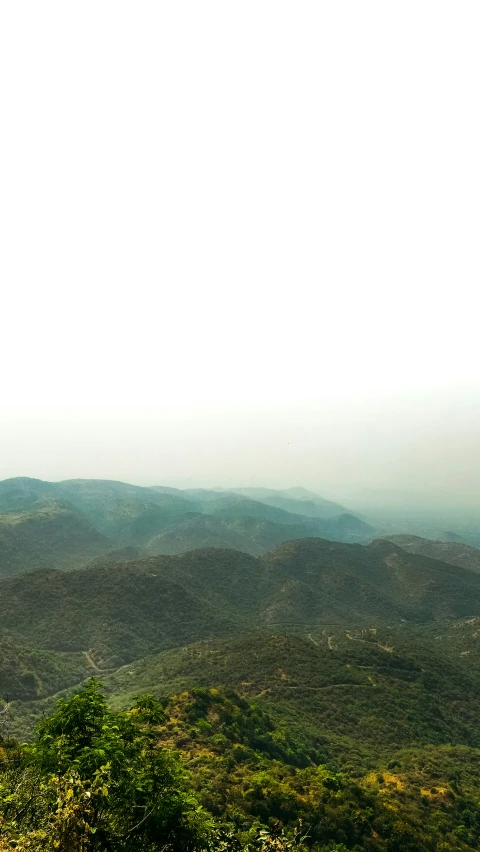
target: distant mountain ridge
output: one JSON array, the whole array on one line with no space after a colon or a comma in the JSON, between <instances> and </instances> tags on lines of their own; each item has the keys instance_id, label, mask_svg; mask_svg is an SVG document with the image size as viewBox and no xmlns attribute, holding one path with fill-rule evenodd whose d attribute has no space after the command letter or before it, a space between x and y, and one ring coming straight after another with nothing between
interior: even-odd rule
<instances>
[{"instance_id":1,"label":"distant mountain ridge","mask_svg":"<svg viewBox=\"0 0 480 852\"><path fill-rule=\"evenodd\" d=\"M152 554L179 554L190 550L212 546L240 550L253 555L261 555L274 546L288 540L301 539L307 536L328 538L334 540L364 540L369 537L370 529L354 516L342 515L324 521L317 519L304 519L300 516L296 516L297 523L276 523L268 519L236 514L227 509L221 509L214 514L193 514L171 524L162 532L147 543L146 550Z\"/></svg>"},{"instance_id":2,"label":"distant mountain ridge","mask_svg":"<svg viewBox=\"0 0 480 852\"><path fill-rule=\"evenodd\" d=\"M480 573L480 550L470 545L465 544L460 541L449 541L433 540L414 535L400 534L387 536L385 538L410 553L416 553L440 560L449 564L468 569Z\"/></svg>"},{"instance_id":3,"label":"distant mountain ridge","mask_svg":"<svg viewBox=\"0 0 480 852\"><path fill-rule=\"evenodd\" d=\"M335 510L331 517L326 517L305 499L309 492L302 493L298 501L291 496L276 498L267 502L252 499L239 493L201 489L180 490L161 486L149 488L108 480L83 479L52 482L20 477L0 482L0 576L43 566L68 570L85 565L110 550L137 548L130 554L177 554L201 547L232 548L259 555L282 541L309 536L345 541L367 541L373 538L374 530L356 516L336 511L342 508L332 504ZM24 517L25 525L13 531L11 515L15 510ZM46 532L45 519L48 514L52 525L54 513L56 518L50 534Z\"/></svg>"},{"instance_id":4,"label":"distant mountain ridge","mask_svg":"<svg viewBox=\"0 0 480 852\"><path fill-rule=\"evenodd\" d=\"M236 493L257 501L291 512L311 517L324 518L331 518L338 515L350 514L346 508L332 501L327 500L312 492L300 487L278 490L248 487L244 488L233 489Z\"/></svg>"},{"instance_id":5,"label":"distant mountain ridge","mask_svg":"<svg viewBox=\"0 0 480 852\"><path fill-rule=\"evenodd\" d=\"M0 577L41 567L71 569L81 567L95 558L105 554L112 549L113 544L89 523L83 515L70 506L54 500L49 500L24 509L13 509L0 515Z\"/></svg>"}]
</instances>

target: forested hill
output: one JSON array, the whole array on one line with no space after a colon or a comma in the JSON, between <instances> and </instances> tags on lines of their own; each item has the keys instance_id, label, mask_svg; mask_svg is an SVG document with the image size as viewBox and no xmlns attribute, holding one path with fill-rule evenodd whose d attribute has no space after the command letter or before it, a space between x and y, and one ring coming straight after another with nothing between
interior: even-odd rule
<instances>
[{"instance_id":1,"label":"forested hill","mask_svg":"<svg viewBox=\"0 0 480 852\"><path fill-rule=\"evenodd\" d=\"M87 652L99 668L116 666L152 652L218 636L242 634L258 630L286 631L303 635L323 624L351 625L390 624L426 624L436 620L474 616L480 612L480 574L404 551L392 543L380 540L365 546L336 543L318 538L284 543L260 558L232 550L204 549L177 556L161 556L129 561L97 560L91 567L67 573L53 570L41 570L0 580L0 622L3 635L48 651Z\"/></svg>"},{"instance_id":2,"label":"forested hill","mask_svg":"<svg viewBox=\"0 0 480 852\"><path fill-rule=\"evenodd\" d=\"M151 696L139 697L125 712L116 713L109 709L97 683L92 681L74 697L59 702L53 713L42 720L33 744L20 747L10 740L0 742L0 849L40 852L58 850L92 852L190 852L208 850L223 852L289 852L294 848L302 852L472 852L479 847L480 825L477 798L480 759L475 750L459 746L396 749L387 765L381 758L373 770L340 771L322 761L322 743L308 732L298 733L275 719L264 709L228 689L207 688L187 690L160 703Z\"/></svg>"},{"instance_id":3,"label":"forested hill","mask_svg":"<svg viewBox=\"0 0 480 852\"><path fill-rule=\"evenodd\" d=\"M408 552L415 553L430 557L454 565L478 572L480 572L480 549L457 541L450 541L432 540L413 535L402 534L385 537L389 540Z\"/></svg>"},{"instance_id":4,"label":"forested hill","mask_svg":"<svg viewBox=\"0 0 480 852\"><path fill-rule=\"evenodd\" d=\"M285 540L319 537L348 542L365 542L373 538L374 531L368 524L336 504L317 498L316 502L278 492L269 492L258 499L232 492L141 487L108 480L71 480L56 483L27 478L0 480L0 577L39 567L53 567L66 570L83 566L109 551L118 552L132 547L144 554L177 554L201 547L218 547L240 550L257 556Z\"/></svg>"},{"instance_id":5,"label":"forested hill","mask_svg":"<svg viewBox=\"0 0 480 852\"><path fill-rule=\"evenodd\" d=\"M0 577L11 575L41 567L57 568L67 570L80 567L97 557L106 554L115 545L90 524L86 518L73 507L54 500L49 500L30 508L11 510L0 515Z\"/></svg>"},{"instance_id":6,"label":"forested hill","mask_svg":"<svg viewBox=\"0 0 480 852\"><path fill-rule=\"evenodd\" d=\"M6 699L0 707L0 841L22 850L77 849L154 851L159 837L170 851L290 852L294 846L316 852L473 852L480 841L480 728L477 705L480 700L480 573L400 548L395 542L382 539L363 545L308 538L283 542L259 556L224 548L204 548L177 555L146 556L138 544L99 554L88 567L67 572L46 567L0 579L0 692ZM73 696L92 675L103 681L109 708L94 684ZM138 807L149 818L133 821L131 807ZM21 748L10 741L12 736L34 743ZM80 510L63 503L66 513ZM65 701L55 710L58 695Z\"/></svg>"},{"instance_id":7,"label":"forested hill","mask_svg":"<svg viewBox=\"0 0 480 852\"><path fill-rule=\"evenodd\" d=\"M475 552L459 544L400 538L372 540L370 528L335 505L332 517L320 517L333 507L309 495L144 489L117 483L80 480L64 483L14 480L0 483L0 657L0 833L0 846L21 850L157 850L159 841L170 852L289 852L298 845L300 852L473 852L480 841L480 728L477 711L480 698L480 581ZM92 676L103 681L108 707L96 686L88 683ZM144 815L134 821L131 808L139 808ZM32 743L20 748L11 738Z\"/></svg>"}]
</instances>

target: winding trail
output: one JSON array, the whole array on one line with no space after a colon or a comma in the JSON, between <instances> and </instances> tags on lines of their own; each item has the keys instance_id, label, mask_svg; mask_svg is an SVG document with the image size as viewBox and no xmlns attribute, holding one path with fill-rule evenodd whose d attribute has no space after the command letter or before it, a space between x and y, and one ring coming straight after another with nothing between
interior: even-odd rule
<instances>
[{"instance_id":1,"label":"winding trail","mask_svg":"<svg viewBox=\"0 0 480 852\"><path fill-rule=\"evenodd\" d=\"M387 645L383 645L378 642L372 642L368 640L358 637L352 636L350 632L346 630L346 635L349 640L354 641L360 642L368 645L377 647L389 653L393 653L395 647Z\"/></svg>"},{"instance_id":2,"label":"winding trail","mask_svg":"<svg viewBox=\"0 0 480 852\"><path fill-rule=\"evenodd\" d=\"M98 673L100 673L105 670L100 669L95 662L92 657L90 651L84 651L83 653L87 661L87 663Z\"/></svg>"}]
</instances>

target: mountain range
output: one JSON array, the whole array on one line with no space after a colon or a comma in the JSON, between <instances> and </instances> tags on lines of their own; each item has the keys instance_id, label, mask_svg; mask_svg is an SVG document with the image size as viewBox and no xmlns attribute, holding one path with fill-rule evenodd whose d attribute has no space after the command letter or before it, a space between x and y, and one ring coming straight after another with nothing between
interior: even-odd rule
<instances>
[{"instance_id":1,"label":"mountain range","mask_svg":"<svg viewBox=\"0 0 480 852\"><path fill-rule=\"evenodd\" d=\"M480 549L466 544L460 541L452 541L432 540L414 535L400 534L388 536L386 538L407 552L425 555L452 565L469 569L480 573Z\"/></svg>"},{"instance_id":2,"label":"mountain range","mask_svg":"<svg viewBox=\"0 0 480 852\"><path fill-rule=\"evenodd\" d=\"M404 533L379 539L365 521L303 489L274 492L258 489L232 491L141 487L86 479L57 483L18 478L0 483L0 697L0 772L4 737L32 738L35 725L91 678L100 679L111 707L122 712L146 692L161 700L166 716L158 731L159 741L179 752L192 771L192 788L203 806L243 831L277 818L291 828L296 818L318 820L310 825L313 835L331 839L318 850L408 852L472 851L480 839L480 808L475 804L480 786L480 551L459 541L430 540ZM339 795L327 818L323 809L328 789Z\"/></svg>"},{"instance_id":3,"label":"mountain range","mask_svg":"<svg viewBox=\"0 0 480 852\"><path fill-rule=\"evenodd\" d=\"M159 487L147 488L119 482L96 480L73 480L56 483L24 478L0 481L0 577L39 567L51 567L69 570L85 565L110 551L117 555L121 550L127 559L128 549L134 546L136 554L177 554L201 547L234 548L257 556L285 540L319 536L340 541L367 541L373 537L374 530L362 520L319 498L317 510L313 501L279 492L272 499L272 492L267 493L267 502L232 492L200 490L182 490ZM288 505L289 509L273 504L271 500ZM325 518L327 503L332 514Z\"/></svg>"},{"instance_id":4,"label":"mountain range","mask_svg":"<svg viewBox=\"0 0 480 852\"><path fill-rule=\"evenodd\" d=\"M338 543L320 539L305 539L284 543L258 558L235 550L202 549L175 556L159 556L122 561L111 558L97 560L89 567L66 572L49 568L0 579L0 638L9 643L11 657L14 644L19 661L29 648L48 653L51 664L64 666L66 687L76 682L79 656L83 656L93 672L111 670L152 653L215 638L242 637L264 632L294 635L305 638L323 629L333 630L377 626L400 629L430 625L453 620L475 618L480 611L480 574L417 554L408 553L391 542L379 539L366 546Z\"/></svg>"}]
</instances>

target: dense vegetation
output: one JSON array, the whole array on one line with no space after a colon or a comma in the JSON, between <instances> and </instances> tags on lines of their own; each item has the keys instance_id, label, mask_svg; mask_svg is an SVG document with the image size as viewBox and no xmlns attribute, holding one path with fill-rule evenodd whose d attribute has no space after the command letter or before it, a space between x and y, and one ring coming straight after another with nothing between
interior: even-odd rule
<instances>
[{"instance_id":1,"label":"dense vegetation","mask_svg":"<svg viewBox=\"0 0 480 852\"><path fill-rule=\"evenodd\" d=\"M0 622L0 850L214 850L351 852L469 852L480 843L480 577L477 551L458 542L432 542L406 535L359 545L311 536L319 523L362 537L362 522L308 492L230 492L140 488L85 480L56 484L30 480L0 482L0 577ZM190 541L250 545L187 550ZM156 554L157 547L172 550L172 555Z\"/></svg>"},{"instance_id":2,"label":"dense vegetation","mask_svg":"<svg viewBox=\"0 0 480 852\"><path fill-rule=\"evenodd\" d=\"M37 739L31 746L21 748L7 741L1 753L3 757L0 784L1 838L18 849L101 850L150 850L164 848L183 850L201 848L209 824L186 792L177 762L165 749L158 748L155 727L164 717L154 700L143 699L128 713L112 716L92 680L85 690L66 702L61 702L56 712L39 727Z\"/></svg>"},{"instance_id":3,"label":"dense vegetation","mask_svg":"<svg viewBox=\"0 0 480 852\"><path fill-rule=\"evenodd\" d=\"M403 534L389 536L386 538L408 552L420 554L460 567L475 571L480 572L480 550L476 548L458 541L443 541L432 540L412 535Z\"/></svg>"},{"instance_id":4,"label":"dense vegetation","mask_svg":"<svg viewBox=\"0 0 480 852\"><path fill-rule=\"evenodd\" d=\"M112 549L113 545L99 532L76 510L56 501L49 501L32 508L12 510L0 514L0 577L11 575L24 571L42 567L58 568L68 570L80 567Z\"/></svg>"},{"instance_id":5,"label":"dense vegetation","mask_svg":"<svg viewBox=\"0 0 480 852\"><path fill-rule=\"evenodd\" d=\"M84 654L80 652L70 652L59 653L19 642L10 637L0 639L0 695L10 700L16 699L21 701L36 700L60 691L67 685L78 683L93 672Z\"/></svg>"},{"instance_id":6,"label":"dense vegetation","mask_svg":"<svg viewBox=\"0 0 480 852\"><path fill-rule=\"evenodd\" d=\"M434 619L469 617L480 611L480 575L404 551L389 542L375 542L367 546L339 544L315 538L282 545L258 559L236 551L204 550L173 557L157 557L124 563L110 561L70 573L45 570L0 580L0 630L34 646L57 651L89 651L101 668L126 662L162 648L173 648L205 638L236 633L243 635L257 629L294 632L304 635L321 624L370 624L373 620L400 625L402 619L411 624L426 623Z\"/></svg>"},{"instance_id":7,"label":"dense vegetation","mask_svg":"<svg viewBox=\"0 0 480 852\"><path fill-rule=\"evenodd\" d=\"M0 482L0 577L40 567L68 570L84 566L110 551L129 559L128 549L134 547L137 554L177 554L201 547L233 548L258 556L275 545L288 540L319 536L338 541L367 541L373 537L373 529L338 505L318 498L307 500L280 492L269 492L258 500L236 493L216 491L140 487L118 482L95 480L75 480L53 483L27 478L16 478Z\"/></svg>"},{"instance_id":8,"label":"dense vegetation","mask_svg":"<svg viewBox=\"0 0 480 852\"><path fill-rule=\"evenodd\" d=\"M218 508L215 514L192 513L178 522L169 524L163 531L148 541L146 548L151 554L179 554L196 548L215 547L226 549L237 549L253 555L260 555L274 546L288 540L302 539L309 536L321 536L334 540L368 539L370 532L369 528L353 516L345 514L326 521L311 520L298 518L300 522L294 523L295 517L289 517L290 523L276 522L263 517L249 505L235 505L232 511L224 505ZM251 515L240 515L239 511L252 512ZM269 514L268 508L264 514Z\"/></svg>"},{"instance_id":9,"label":"dense vegetation","mask_svg":"<svg viewBox=\"0 0 480 852\"><path fill-rule=\"evenodd\" d=\"M476 790L480 769L480 752L451 748L404 753L381 769L352 777L323 763L310 737L293 735L285 726L277 726L265 711L228 690L193 689L160 704L149 695L137 700L131 709L117 714L109 710L96 682L91 680L85 689L67 701L60 701L54 713L40 724L36 738L30 745L19 746L10 740L0 741L0 848L24 850L112 850L228 850L283 849L390 852L466 852L477 848L480 838L480 811Z\"/></svg>"}]
</instances>

